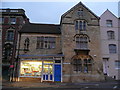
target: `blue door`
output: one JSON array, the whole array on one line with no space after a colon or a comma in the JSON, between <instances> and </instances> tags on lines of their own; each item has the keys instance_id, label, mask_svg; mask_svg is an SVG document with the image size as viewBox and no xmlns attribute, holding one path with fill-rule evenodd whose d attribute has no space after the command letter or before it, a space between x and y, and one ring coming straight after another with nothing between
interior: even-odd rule
<instances>
[{"instance_id":1,"label":"blue door","mask_svg":"<svg viewBox=\"0 0 120 90\"><path fill-rule=\"evenodd\" d=\"M61 65L54 65L54 81L61 81Z\"/></svg>"}]
</instances>

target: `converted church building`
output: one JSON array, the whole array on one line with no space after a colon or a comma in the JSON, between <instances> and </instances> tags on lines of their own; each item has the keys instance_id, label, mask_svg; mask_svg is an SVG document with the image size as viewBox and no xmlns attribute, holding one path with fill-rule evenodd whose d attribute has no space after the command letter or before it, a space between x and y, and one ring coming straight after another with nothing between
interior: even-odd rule
<instances>
[{"instance_id":1,"label":"converted church building","mask_svg":"<svg viewBox=\"0 0 120 90\"><path fill-rule=\"evenodd\" d=\"M41 82L47 81L54 82L77 82L96 81L100 81L104 80L102 61L101 55L100 38L100 29L99 22L100 18L97 16L88 8L80 2L61 16L61 20L60 25L48 24L39 24L31 23L25 24L19 32L18 41L17 45L18 51L16 57L18 57L18 61L17 62L18 64L16 68L16 77L18 81L37 80Z\"/></svg>"}]
</instances>

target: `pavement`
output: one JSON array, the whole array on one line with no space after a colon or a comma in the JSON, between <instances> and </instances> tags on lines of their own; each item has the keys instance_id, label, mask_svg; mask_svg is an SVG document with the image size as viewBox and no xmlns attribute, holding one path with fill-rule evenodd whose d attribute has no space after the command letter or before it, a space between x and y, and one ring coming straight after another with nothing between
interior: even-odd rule
<instances>
[{"instance_id":1,"label":"pavement","mask_svg":"<svg viewBox=\"0 0 120 90\"><path fill-rule=\"evenodd\" d=\"M119 88L118 90L120 90L120 89L119 85L120 87L120 83L116 81L112 82L92 82L88 83L90 82L86 83L57 83L43 82L44 83L38 82L22 82L24 81L18 82L9 82L7 81L2 83L2 88L113 88L114 89Z\"/></svg>"}]
</instances>

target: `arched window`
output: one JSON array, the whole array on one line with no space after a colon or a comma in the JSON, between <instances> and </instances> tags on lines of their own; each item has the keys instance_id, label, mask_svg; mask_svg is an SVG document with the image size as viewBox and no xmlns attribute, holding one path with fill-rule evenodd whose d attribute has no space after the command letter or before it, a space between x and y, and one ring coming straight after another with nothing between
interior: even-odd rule
<instances>
[{"instance_id":1,"label":"arched window","mask_svg":"<svg viewBox=\"0 0 120 90\"><path fill-rule=\"evenodd\" d=\"M24 45L24 50L29 50L29 41L30 43L28 36L25 40Z\"/></svg>"},{"instance_id":2,"label":"arched window","mask_svg":"<svg viewBox=\"0 0 120 90\"><path fill-rule=\"evenodd\" d=\"M108 39L115 39L115 36L114 33L115 35L114 31L107 31Z\"/></svg>"},{"instance_id":3,"label":"arched window","mask_svg":"<svg viewBox=\"0 0 120 90\"><path fill-rule=\"evenodd\" d=\"M109 44L109 53L113 54L112 53L114 54L115 53L117 52L116 47L116 45L114 44Z\"/></svg>"},{"instance_id":4,"label":"arched window","mask_svg":"<svg viewBox=\"0 0 120 90\"><path fill-rule=\"evenodd\" d=\"M87 25L86 21L82 20L76 20L75 23L75 30L86 31L86 25Z\"/></svg>"},{"instance_id":5,"label":"arched window","mask_svg":"<svg viewBox=\"0 0 120 90\"><path fill-rule=\"evenodd\" d=\"M12 53L12 49L11 51L12 47L12 45L10 44L5 44L4 55L4 59L8 61L10 60L10 57Z\"/></svg>"},{"instance_id":6,"label":"arched window","mask_svg":"<svg viewBox=\"0 0 120 90\"><path fill-rule=\"evenodd\" d=\"M75 26L75 30L78 30L78 21L76 21Z\"/></svg>"},{"instance_id":7,"label":"arched window","mask_svg":"<svg viewBox=\"0 0 120 90\"><path fill-rule=\"evenodd\" d=\"M82 71L82 63L81 59L74 59L73 62L74 67L74 71L78 72L79 71L83 72Z\"/></svg>"},{"instance_id":8,"label":"arched window","mask_svg":"<svg viewBox=\"0 0 120 90\"><path fill-rule=\"evenodd\" d=\"M86 56L84 55L75 55L74 57L73 55L72 63L73 67L73 71L85 73L89 73L92 72L93 62L93 58L91 56L87 55Z\"/></svg>"},{"instance_id":9,"label":"arched window","mask_svg":"<svg viewBox=\"0 0 120 90\"><path fill-rule=\"evenodd\" d=\"M88 49L88 37L83 35L79 35L81 36L76 36L76 48L79 49Z\"/></svg>"},{"instance_id":10,"label":"arched window","mask_svg":"<svg viewBox=\"0 0 120 90\"><path fill-rule=\"evenodd\" d=\"M92 60L90 59L84 59L84 72L87 73L90 71L92 71Z\"/></svg>"}]
</instances>

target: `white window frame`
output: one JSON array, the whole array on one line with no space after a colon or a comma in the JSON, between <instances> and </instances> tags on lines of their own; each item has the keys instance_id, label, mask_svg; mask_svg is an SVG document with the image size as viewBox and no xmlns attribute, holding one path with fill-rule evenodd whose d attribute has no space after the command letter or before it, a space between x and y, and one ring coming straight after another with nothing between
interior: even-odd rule
<instances>
[{"instance_id":1,"label":"white window frame","mask_svg":"<svg viewBox=\"0 0 120 90\"><path fill-rule=\"evenodd\" d=\"M115 39L115 32L113 31L107 31L108 38L109 40L114 39Z\"/></svg>"},{"instance_id":2,"label":"white window frame","mask_svg":"<svg viewBox=\"0 0 120 90\"><path fill-rule=\"evenodd\" d=\"M109 44L109 53L112 54L116 54L117 52L117 45L115 44Z\"/></svg>"},{"instance_id":3,"label":"white window frame","mask_svg":"<svg viewBox=\"0 0 120 90\"><path fill-rule=\"evenodd\" d=\"M113 21L111 20L106 20L106 26L108 27L112 27L113 25Z\"/></svg>"},{"instance_id":4,"label":"white window frame","mask_svg":"<svg viewBox=\"0 0 120 90\"><path fill-rule=\"evenodd\" d=\"M120 61L115 61L115 69L120 69Z\"/></svg>"},{"instance_id":5,"label":"white window frame","mask_svg":"<svg viewBox=\"0 0 120 90\"><path fill-rule=\"evenodd\" d=\"M10 24L16 24L16 17L10 17ZM14 19L14 20L13 21L13 19Z\"/></svg>"}]
</instances>

